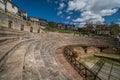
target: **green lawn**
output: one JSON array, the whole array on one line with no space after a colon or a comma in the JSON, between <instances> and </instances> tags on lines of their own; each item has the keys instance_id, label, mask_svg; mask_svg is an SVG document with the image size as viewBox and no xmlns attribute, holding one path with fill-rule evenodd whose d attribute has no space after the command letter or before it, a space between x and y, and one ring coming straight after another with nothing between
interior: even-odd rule
<instances>
[{"instance_id":1,"label":"green lawn","mask_svg":"<svg viewBox=\"0 0 120 80\"><path fill-rule=\"evenodd\" d=\"M91 63L95 63L99 60L102 59L106 62L110 64L117 65L115 66L120 66L120 62L119 62L112 60L104 58L102 58L91 56L92 57L81 58L85 61L86 63L86 61ZM84 62L83 61L83 63L84 63Z\"/></svg>"},{"instance_id":2,"label":"green lawn","mask_svg":"<svg viewBox=\"0 0 120 80\"><path fill-rule=\"evenodd\" d=\"M92 33L88 32L80 32L77 30L65 29L56 28L46 27L45 31L51 32L55 32L66 33L70 33L79 34L88 35L92 35Z\"/></svg>"}]
</instances>

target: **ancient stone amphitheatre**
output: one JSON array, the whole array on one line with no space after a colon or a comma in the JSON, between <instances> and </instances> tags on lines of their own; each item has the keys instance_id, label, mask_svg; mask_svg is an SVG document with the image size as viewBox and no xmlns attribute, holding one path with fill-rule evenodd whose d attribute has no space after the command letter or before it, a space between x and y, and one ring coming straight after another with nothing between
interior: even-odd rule
<instances>
[{"instance_id":1,"label":"ancient stone amphitheatre","mask_svg":"<svg viewBox=\"0 0 120 80\"><path fill-rule=\"evenodd\" d=\"M115 47L117 46L117 42L116 44L113 39L107 40L109 39L97 38L93 39L93 38L86 36L82 36L64 33L51 32L43 33L32 33L5 28L1 28L0 31L0 80L83 80L83 79L77 72L67 61L63 55L63 54L56 53L56 50L61 47L63 46L79 44L86 45L105 46L110 46ZM118 79L109 79L112 80L120 80L120 78ZM107 63L104 65L109 66ZM110 68L108 68L103 69L106 70ZM118 74L115 75L119 75L120 73Z\"/></svg>"}]
</instances>

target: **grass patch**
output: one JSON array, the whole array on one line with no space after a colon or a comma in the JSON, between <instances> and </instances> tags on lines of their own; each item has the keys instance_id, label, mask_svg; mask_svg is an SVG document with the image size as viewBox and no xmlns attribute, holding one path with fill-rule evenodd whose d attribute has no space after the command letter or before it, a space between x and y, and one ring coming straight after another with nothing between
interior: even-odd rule
<instances>
[{"instance_id":1,"label":"grass patch","mask_svg":"<svg viewBox=\"0 0 120 80\"><path fill-rule=\"evenodd\" d=\"M61 29L56 27L52 28L51 27L47 27L46 26L45 31L51 32L55 32L66 33L72 33L76 34L89 35L93 35L91 33L87 32L79 32L78 30L66 29Z\"/></svg>"},{"instance_id":2,"label":"grass patch","mask_svg":"<svg viewBox=\"0 0 120 80\"><path fill-rule=\"evenodd\" d=\"M83 58L84 61L87 62L85 61L92 63L96 63L97 61L101 59L105 61L107 63L112 64L116 66L120 66L120 62L119 62L112 60L104 58L101 58L92 56L90 57ZM83 63L84 63L84 62L83 61Z\"/></svg>"},{"instance_id":3,"label":"grass patch","mask_svg":"<svg viewBox=\"0 0 120 80\"><path fill-rule=\"evenodd\" d=\"M84 58L86 60L99 60L100 58L92 56Z\"/></svg>"},{"instance_id":4,"label":"grass patch","mask_svg":"<svg viewBox=\"0 0 120 80\"><path fill-rule=\"evenodd\" d=\"M120 66L120 63L116 61L111 60L109 59L103 58L104 61L110 64L112 64L116 66Z\"/></svg>"},{"instance_id":5,"label":"grass patch","mask_svg":"<svg viewBox=\"0 0 120 80\"><path fill-rule=\"evenodd\" d=\"M119 56L120 58L120 54L116 53L106 53L100 52L95 54L104 54L110 56Z\"/></svg>"}]
</instances>

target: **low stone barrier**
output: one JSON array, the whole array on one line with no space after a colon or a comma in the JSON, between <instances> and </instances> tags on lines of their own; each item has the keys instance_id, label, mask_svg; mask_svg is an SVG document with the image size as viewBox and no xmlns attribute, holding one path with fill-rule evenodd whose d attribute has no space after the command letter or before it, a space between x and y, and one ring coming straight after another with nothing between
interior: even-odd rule
<instances>
[{"instance_id":1,"label":"low stone barrier","mask_svg":"<svg viewBox=\"0 0 120 80\"><path fill-rule=\"evenodd\" d=\"M85 80L102 80L97 76L98 75L93 72L88 68L87 67L77 60L76 61L76 56L74 52L67 46L66 48L65 46L63 53L64 51L64 55L66 59L73 67L84 79Z\"/></svg>"}]
</instances>

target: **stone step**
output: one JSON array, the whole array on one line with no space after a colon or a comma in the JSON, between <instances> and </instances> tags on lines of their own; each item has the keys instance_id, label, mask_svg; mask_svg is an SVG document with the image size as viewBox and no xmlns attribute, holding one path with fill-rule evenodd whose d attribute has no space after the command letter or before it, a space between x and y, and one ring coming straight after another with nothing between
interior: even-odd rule
<instances>
[{"instance_id":1,"label":"stone step","mask_svg":"<svg viewBox=\"0 0 120 80\"><path fill-rule=\"evenodd\" d=\"M2 67L8 57L9 52L13 50L11 49L14 49L16 44L20 43L18 42L20 41L16 41L14 42L13 42L6 44L0 46L0 69Z\"/></svg>"},{"instance_id":2,"label":"stone step","mask_svg":"<svg viewBox=\"0 0 120 80\"><path fill-rule=\"evenodd\" d=\"M1 27L0 25L0 35L1 37L8 36L17 36L21 35L28 34L28 32L16 30L17 29L12 29L4 27Z\"/></svg>"},{"instance_id":3,"label":"stone step","mask_svg":"<svg viewBox=\"0 0 120 80\"><path fill-rule=\"evenodd\" d=\"M14 38L16 39L11 39L1 42L0 41L0 46L7 44L6 45L8 44L19 40L19 38Z\"/></svg>"},{"instance_id":4,"label":"stone step","mask_svg":"<svg viewBox=\"0 0 120 80\"><path fill-rule=\"evenodd\" d=\"M12 29L0 26L0 31L4 31L13 32L21 33L21 31L14 29Z\"/></svg>"},{"instance_id":5,"label":"stone step","mask_svg":"<svg viewBox=\"0 0 120 80\"><path fill-rule=\"evenodd\" d=\"M23 76L23 80L43 80L39 78L41 77L40 76L38 70L38 66L37 68L38 64L37 66L36 61L34 57L34 51L36 51L35 48L37 44L38 43L34 42L31 44L30 45L28 49L28 52L26 53L24 63ZM42 67L42 64L41 65Z\"/></svg>"},{"instance_id":6,"label":"stone step","mask_svg":"<svg viewBox=\"0 0 120 80\"><path fill-rule=\"evenodd\" d=\"M1 44L1 43L6 42L13 41L19 38L17 37L0 37L0 46Z\"/></svg>"},{"instance_id":7,"label":"stone step","mask_svg":"<svg viewBox=\"0 0 120 80\"><path fill-rule=\"evenodd\" d=\"M0 70L4 64L10 55L11 55L12 51L14 51L20 44L24 42L33 40L34 39L30 39L26 40L17 40L10 43L5 44L1 45L0 46Z\"/></svg>"},{"instance_id":8,"label":"stone step","mask_svg":"<svg viewBox=\"0 0 120 80\"><path fill-rule=\"evenodd\" d=\"M38 46L41 46L40 51L40 53L38 53L40 58L42 58L40 60L43 60L44 64L42 68L41 66L39 69L39 71L43 80L58 80L56 79L61 80L72 80L72 78L68 75L64 69L60 67L58 63L57 63L54 55L50 55L55 53L51 53L53 49L53 48L56 44L54 40L51 38L49 38L49 39L43 42L41 42L43 43ZM37 61L39 61L39 60L38 58ZM39 62L37 63L40 65ZM45 74L46 76L47 77L44 76ZM35 55L37 55L36 53Z\"/></svg>"},{"instance_id":9,"label":"stone step","mask_svg":"<svg viewBox=\"0 0 120 80\"><path fill-rule=\"evenodd\" d=\"M22 80L22 76L23 66L24 60L24 56L29 45L29 42L27 42L21 45L19 43L19 47L18 45L17 48L13 51L8 54L12 53L11 54L8 58L4 65L2 67L2 71L0 73L0 80Z\"/></svg>"}]
</instances>

